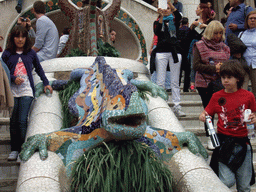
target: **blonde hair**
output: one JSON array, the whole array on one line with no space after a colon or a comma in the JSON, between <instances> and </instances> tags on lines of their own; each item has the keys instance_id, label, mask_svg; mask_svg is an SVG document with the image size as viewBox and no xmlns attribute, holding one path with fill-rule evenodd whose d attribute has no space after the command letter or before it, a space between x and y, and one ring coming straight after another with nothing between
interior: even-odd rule
<instances>
[{"instance_id":1,"label":"blonde hair","mask_svg":"<svg viewBox=\"0 0 256 192\"><path fill-rule=\"evenodd\" d=\"M222 31L223 33L221 41L224 41L225 39L225 30L223 26L219 21L215 20L214 20L210 22L207 26L203 34L203 36L205 39L212 40L214 36L214 33L217 32Z\"/></svg>"}]
</instances>

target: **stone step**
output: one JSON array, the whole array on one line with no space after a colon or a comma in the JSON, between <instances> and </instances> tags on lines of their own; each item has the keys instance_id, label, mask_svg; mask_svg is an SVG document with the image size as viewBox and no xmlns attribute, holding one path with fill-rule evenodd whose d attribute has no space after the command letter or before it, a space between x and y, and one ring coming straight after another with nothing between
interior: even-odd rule
<instances>
[{"instance_id":1,"label":"stone step","mask_svg":"<svg viewBox=\"0 0 256 192\"><path fill-rule=\"evenodd\" d=\"M0 180L0 192L15 192L16 190L17 182L18 178L14 177L15 178L8 178Z\"/></svg>"},{"instance_id":2,"label":"stone step","mask_svg":"<svg viewBox=\"0 0 256 192\"><path fill-rule=\"evenodd\" d=\"M10 133L1 133L0 136L0 145L10 144Z\"/></svg>"},{"instance_id":3,"label":"stone step","mask_svg":"<svg viewBox=\"0 0 256 192\"><path fill-rule=\"evenodd\" d=\"M201 99L200 95L196 92L181 92L180 95L181 101L201 101ZM168 92L169 100L170 102L171 100L171 96L172 94Z\"/></svg>"},{"instance_id":4,"label":"stone step","mask_svg":"<svg viewBox=\"0 0 256 192\"><path fill-rule=\"evenodd\" d=\"M9 125L10 123L10 118L4 117L0 117L0 125Z\"/></svg>"},{"instance_id":5,"label":"stone step","mask_svg":"<svg viewBox=\"0 0 256 192\"><path fill-rule=\"evenodd\" d=\"M19 169L20 163L16 161L9 161L7 160L8 154L1 154L0 157L0 192L14 192L16 188L19 173Z\"/></svg>"}]
</instances>

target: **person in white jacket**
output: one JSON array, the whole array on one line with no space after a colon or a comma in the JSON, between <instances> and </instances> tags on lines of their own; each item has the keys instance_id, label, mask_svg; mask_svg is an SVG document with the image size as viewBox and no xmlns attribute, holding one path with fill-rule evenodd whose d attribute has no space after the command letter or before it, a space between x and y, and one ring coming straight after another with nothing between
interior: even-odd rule
<instances>
[{"instance_id":1,"label":"person in white jacket","mask_svg":"<svg viewBox=\"0 0 256 192\"><path fill-rule=\"evenodd\" d=\"M62 51L65 46L67 41L68 41L69 37L69 33L70 29L67 27L66 26L63 30L62 34L60 38L58 46L57 57L61 54Z\"/></svg>"}]
</instances>

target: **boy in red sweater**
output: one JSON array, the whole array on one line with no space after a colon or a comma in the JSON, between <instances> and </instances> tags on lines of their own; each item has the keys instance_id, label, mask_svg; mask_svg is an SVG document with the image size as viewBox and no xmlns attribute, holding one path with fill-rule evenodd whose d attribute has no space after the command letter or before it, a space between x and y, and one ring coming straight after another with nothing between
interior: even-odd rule
<instances>
[{"instance_id":1,"label":"boy in red sweater","mask_svg":"<svg viewBox=\"0 0 256 192\"><path fill-rule=\"evenodd\" d=\"M247 130L246 124L244 121L244 113L245 109L251 109L253 113L248 117L251 119L251 123L256 124L256 115L255 117L256 105L254 95L250 92L241 88L244 81L245 70L237 60L227 60L220 68L220 73L221 79L224 89L213 94L213 95L209 103L203 112L199 115L199 120L205 122L207 114L211 116L217 113L218 115L217 130L217 134L220 141L220 147L216 148L213 153L210 165L223 183L229 187L231 187L236 183L238 191L250 191L250 185L254 184L255 180L252 159L252 150Z\"/></svg>"}]
</instances>

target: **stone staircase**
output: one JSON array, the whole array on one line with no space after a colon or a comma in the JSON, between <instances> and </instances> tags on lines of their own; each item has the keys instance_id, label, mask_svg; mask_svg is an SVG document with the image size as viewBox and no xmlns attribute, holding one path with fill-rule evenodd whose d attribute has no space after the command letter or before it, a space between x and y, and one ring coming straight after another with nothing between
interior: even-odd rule
<instances>
[{"instance_id":1,"label":"stone staircase","mask_svg":"<svg viewBox=\"0 0 256 192\"><path fill-rule=\"evenodd\" d=\"M19 167L19 163L15 161L11 162L12 161L7 161L8 154L9 154L11 150L10 146L10 142L9 125L10 121L8 112L4 111L4 113L0 113L0 192L14 192L16 188L17 178L18 180Z\"/></svg>"},{"instance_id":2,"label":"stone staircase","mask_svg":"<svg viewBox=\"0 0 256 192\"><path fill-rule=\"evenodd\" d=\"M9 120L8 115L4 115L0 113L0 192L14 192L16 187L18 177L19 167L19 162L7 162L7 158L10 151L10 145L9 124ZM178 118L186 131L190 131L196 134L204 146L207 147L207 138L205 137L204 124L198 120L199 115L203 110L202 102L198 93L193 93L190 92L186 93L181 93L181 105L183 110L186 114L186 117ZM254 157L254 166L256 169L256 138L252 142ZM171 101L171 94L169 94L169 99L168 103L171 108L173 104ZM256 183L252 188L251 192L256 191ZM231 190L235 192L235 186ZM217 118L215 118L215 126L217 121ZM210 156L212 152L208 150Z\"/></svg>"}]
</instances>

